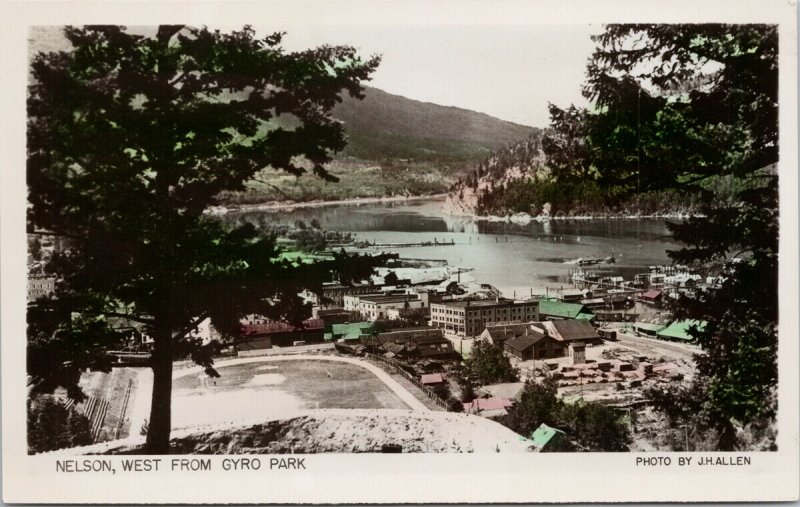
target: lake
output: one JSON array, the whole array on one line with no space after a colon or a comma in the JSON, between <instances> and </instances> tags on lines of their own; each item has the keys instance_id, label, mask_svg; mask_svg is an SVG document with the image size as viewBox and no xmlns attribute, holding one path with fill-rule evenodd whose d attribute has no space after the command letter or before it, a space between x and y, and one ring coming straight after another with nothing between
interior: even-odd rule
<instances>
[{"instance_id":1,"label":"lake","mask_svg":"<svg viewBox=\"0 0 800 507\"><path fill-rule=\"evenodd\" d=\"M404 258L448 260L449 265L475 269L466 276L479 282L493 284L508 297L540 293L546 288L568 287L570 273L576 269L575 259L580 258L615 256L617 262L612 265L597 265L590 268L630 277L652 265L671 263L666 251L681 248L671 239L664 219L619 219L555 220L522 224L483 221L445 215L438 200L418 200L414 201L320 206L279 210L237 211L229 213L226 219L243 220L256 224L293 224L298 221L308 222L315 218L323 229L352 232L357 238L380 244L439 242L456 244L397 248L385 247L373 250L398 253Z\"/></svg>"}]
</instances>

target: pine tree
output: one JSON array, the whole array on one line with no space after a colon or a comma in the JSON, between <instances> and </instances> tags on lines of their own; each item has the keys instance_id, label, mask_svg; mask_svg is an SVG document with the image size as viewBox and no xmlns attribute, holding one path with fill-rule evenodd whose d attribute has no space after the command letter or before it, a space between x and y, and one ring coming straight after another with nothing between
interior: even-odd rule
<instances>
[{"instance_id":1,"label":"pine tree","mask_svg":"<svg viewBox=\"0 0 800 507\"><path fill-rule=\"evenodd\" d=\"M48 262L48 270L58 279L55 298L29 307L28 372L36 389L46 390L62 384L75 396L81 367L103 368L103 347L117 338L108 328L109 318L124 318L144 326L155 340L152 362L154 385L147 440L149 453L168 453L171 418L172 361L175 354L191 345L186 339L195 326L208 317L221 332L236 332L239 316L250 313L299 323L311 310L297 295L304 288L316 290L336 272L342 281L364 278L371 270L373 259L336 255L333 261L297 266L279 260L273 236L261 235L250 223L231 228L203 213L222 191L240 191L256 172L268 167L300 176L308 166L316 176L333 181L325 166L346 143L343 126L329 115L343 92L363 99L362 83L378 66L378 57L362 60L353 48L326 46L300 52L285 52L281 46L282 33L259 39L250 27L230 33L180 26L160 26L153 36L137 35L119 26L66 27L70 50L36 54L32 62L28 104L28 140L29 232L38 231L63 239L65 247ZM206 353L192 356L209 370L213 363Z\"/></svg>"}]
</instances>

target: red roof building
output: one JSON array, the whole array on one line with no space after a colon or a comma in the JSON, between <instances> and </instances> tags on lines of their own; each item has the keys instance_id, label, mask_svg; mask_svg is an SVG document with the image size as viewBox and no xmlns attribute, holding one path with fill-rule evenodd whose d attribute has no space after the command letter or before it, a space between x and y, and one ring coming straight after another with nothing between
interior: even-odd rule
<instances>
[{"instance_id":1,"label":"red roof building","mask_svg":"<svg viewBox=\"0 0 800 507\"><path fill-rule=\"evenodd\" d=\"M641 295L641 299L648 302L657 302L662 296L662 291L654 289L650 289Z\"/></svg>"}]
</instances>

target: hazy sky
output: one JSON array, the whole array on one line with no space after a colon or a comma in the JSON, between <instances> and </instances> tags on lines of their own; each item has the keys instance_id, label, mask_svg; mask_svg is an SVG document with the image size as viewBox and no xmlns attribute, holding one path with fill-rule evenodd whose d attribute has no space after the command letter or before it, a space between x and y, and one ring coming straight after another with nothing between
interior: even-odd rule
<instances>
[{"instance_id":1,"label":"hazy sky","mask_svg":"<svg viewBox=\"0 0 800 507\"><path fill-rule=\"evenodd\" d=\"M419 100L480 111L507 120L534 126L546 126L549 122L547 107L548 100L562 107L571 103L585 104L581 91L587 61L594 47L589 35L603 31L600 25L567 26L561 25L544 27L504 26L441 26L317 27L291 28L285 39L285 46L291 50L325 43L353 45L366 54L379 53L383 59L370 84L386 91Z\"/></svg>"},{"instance_id":2,"label":"hazy sky","mask_svg":"<svg viewBox=\"0 0 800 507\"><path fill-rule=\"evenodd\" d=\"M383 58L369 85L417 100L480 111L513 122L543 127L549 124L547 108L548 101L563 107L571 103L585 104L581 92L586 63L594 47L589 35L603 31L600 25L499 26L448 26L426 25L404 26L338 26L293 26L287 29L280 26L257 26L257 33L265 35L274 31L287 31L283 46L289 50L305 49L323 44L342 44L354 46L364 55L381 54ZM31 50L51 48L63 40L53 28L32 30ZM146 32L151 30L137 28L130 31Z\"/></svg>"}]
</instances>

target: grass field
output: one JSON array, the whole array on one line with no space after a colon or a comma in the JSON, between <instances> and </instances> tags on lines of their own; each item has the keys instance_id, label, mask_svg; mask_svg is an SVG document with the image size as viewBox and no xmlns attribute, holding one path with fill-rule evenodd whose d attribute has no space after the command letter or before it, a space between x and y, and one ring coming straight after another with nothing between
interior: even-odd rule
<instances>
[{"instance_id":1,"label":"grass field","mask_svg":"<svg viewBox=\"0 0 800 507\"><path fill-rule=\"evenodd\" d=\"M207 382L198 375L190 375L175 380L173 387L173 428L178 428L240 420L263 419L304 409L345 408L372 409L408 409L409 407L372 373L359 366L344 363L310 360L266 361L219 367L221 377Z\"/></svg>"}]
</instances>

